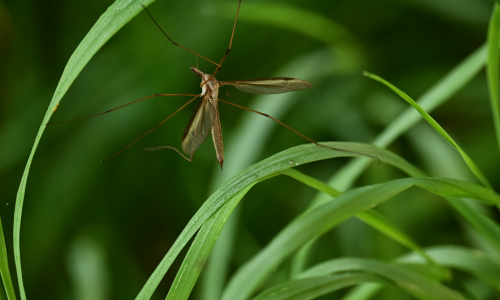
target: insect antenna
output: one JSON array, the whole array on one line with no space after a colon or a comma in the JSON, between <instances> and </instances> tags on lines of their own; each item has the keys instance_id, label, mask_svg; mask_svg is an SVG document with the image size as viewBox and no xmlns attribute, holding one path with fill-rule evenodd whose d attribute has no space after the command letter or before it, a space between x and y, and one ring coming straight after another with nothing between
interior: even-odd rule
<instances>
[{"instance_id":1,"label":"insect antenna","mask_svg":"<svg viewBox=\"0 0 500 300\"><path fill-rule=\"evenodd\" d=\"M66 123L76 121L93 117L105 114L132 104L152 98L156 97L169 96L188 96L195 97L193 96L199 97L199 95L189 94L157 94L150 96L136 100L126 104L107 110L107 111L91 115L70 120L47 123L46 125L50 125L57 124Z\"/></svg>"},{"instance_id":2,"label":"insect antenna","mask_svg":"<svg viewBox=\"0 0 500 300\"><path fill-rule=\"evenodd\" d=\"M379 158L375 156L368 154L355 151L347 150L328 146L320 144L304 135L295 130L282 122L276 119L269 115L249 108L235 104L234 103L218 99L218 101L240 108L256 113L271 119L291 131L312 143L313 143L318 146L338 151L346 152L360 155L368 157L377 160L378 164L381 162Z\"/></svg>"},{"instance_id":3,"label":"insect antenna","mask_svg":"<svg viewBox=\"0 0 500 300\"><path fill-rule=\"evenodd\" d=\"M190 50L190 49L179 44L173 41L166 33L157 22L153 17L151 13L148 10L142 3L141 5L153 21L156 25L169 40L175 45L181 48L194 54L199 57L204 59L218 66L218 69L220 66L221 65L201 55L194 51Z\"/></svg>"},{"instance_id":4,"label":"insect antenna","mask_svg":"<svg viewBox=\"0 0 500 300\"><path fill-rule=\"evenodd\" d=\"M116 156L125 150L144 137L159 127L184 108L200 96L201 95L195 95L195 97L194 97L170 115L165 119L145 133L123 148L119 151L108 158L101 161L102 162L108 161L110 159Z\"/></svg>"}]
</instances>

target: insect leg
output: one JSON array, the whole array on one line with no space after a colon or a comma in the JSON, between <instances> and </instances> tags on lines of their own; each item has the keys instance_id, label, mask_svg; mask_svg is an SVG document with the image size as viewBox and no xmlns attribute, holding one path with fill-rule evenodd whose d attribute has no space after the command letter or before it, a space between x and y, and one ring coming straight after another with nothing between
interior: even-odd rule
<instances>
[{"instance_id":1,"label":"insect leg","mask_svg":"<svg viewBox=\"0 0 500 300\"><path fill-rule=\"evenodd\" d=\"M101 161L102 162L104 162L116 156L125 150L144 137L159 127L167 121L173 116L192 102L197 98L200 96L196 94L196 96L186 103L165 119L145 133L139 137L122 149L110 157Z\"/></svg>"},{"instance_id":2,"label":"insect leg","mask_svg":"<svg viewBox=\"0 0 500 300\"><path fill-rule=\"evenodd\" d=\"M101 115L105 114L132 104L152 98L156 97L169 96L189 96L193 97L194 96L199 97L199 95L189 94L156 94L151 96L150 96L136 100L131 102L103 112L87 116L74 119L65 121L54 122L48 123L45 125L50 125L64 123L76 121L84 119Z\"/></svg>"},{"instance_id":3,"label":"insect leg","mask_svg":"<svg viewBox=\"0 0 500 300\"><path fill-rule=\"evenodd\" d=\"M179 151L176 147L170 146L157 146L159 147L144 148L144 151L155 151L163 149L170 149L175 151L181 156L185 159L190 162L192 162L193 158L193 152L190 156L190 158L188 158Z\"/></svg>"},{"instance_id":4,"label":"insect leg","mask_svg":"<svg viewBox=\"0 0 500 300\"><path fill-rule=\"evenodd\" d=\"M210 81L212 77L213 77L218 73L221 68L222 64L226 58L231 49L234 35L237 22L240 8L241 2L241 0L239 0L238 6L237 10L234 24L231 37L229 46L221 61L218 65L216 69L209 79L209 80L206 81Z\"/></svg>"},{"instance_id":5,"label":"insect leg","mask_svg":"<svg viewBox=\"0 0 500 300\"><path fill-rule=\"evenodd\" d=\"M219 64L187 48L173 41L166 33L157 22L145 6L141 4L141 5L153 21L156 25L162 32L173 44L198 56L218 66L218 68L219 68L221 64Z\"/></svg>"},{"instance_id":6,"label":"insect leg","mask_svg":"<svg viewBox=\"0 0 500 300\"><path fill-rule=\"evenodd\" d=\"M342 149L328 146L321 144L320 144L304 135L295 130L282 122L276 119L269 115L249 108L242 106L226 101L219 99L217 100L219 101L240 108L256 113L271 119L291 131L312 143L313 143L318 146L331 149L333 150L351 153L357 154L375 159L376 160L380 163L380 159L377 157L372 155L359 152Z\"/></svg>"}]
</instances>

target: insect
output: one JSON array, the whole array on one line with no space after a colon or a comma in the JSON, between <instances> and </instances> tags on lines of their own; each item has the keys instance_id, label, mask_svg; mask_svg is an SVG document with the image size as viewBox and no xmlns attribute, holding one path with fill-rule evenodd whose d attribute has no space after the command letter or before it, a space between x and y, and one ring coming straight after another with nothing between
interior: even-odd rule
<instances>
[{"instance_id":1,"label":"insect","mask_svg":"<svg viewBox=\"0 0 500 300\"><path fill-rule=\"evenodd\" d=\"M340 151L354 153L378 159L370 155L332 147L320 144L305 136L278 120L264 113L223 100L219 98L219 88L226 85L233 86L244 92L254 94L276 94L296 91L314 87L308 82L300 79L284 77L231 81L219 81L214 77L220 70L224 61L231 50L233 40L241 4L241 0L239 0L229 46L219 63L213 61L173 41L155 20L145 6L141 5L156 25L173 44L217 66L213 74L207 74L192 65L189 69L202 79L200 86L202 90L201 94L157 94L128 103L104 112L67 121L49 123L47 125L74 121L101 115L138 102L155 97L168 96L191 96L190 100L161 122L115 154L104 161L116 156L159 127L185 107L197 99L201 99L184 132L182 139L182 150L189 158L181 153L177 148L170 146L162 146L154 148L146 148L145 150L153 151L161 149L171 149L175 151L187 160L192 161L194 153L211 132L215 148L217 159L222 169L224 158L223 139L218 107L218 103L222 102L260 114L271 119L318 146Z\"/></svg>"}]
</instances>

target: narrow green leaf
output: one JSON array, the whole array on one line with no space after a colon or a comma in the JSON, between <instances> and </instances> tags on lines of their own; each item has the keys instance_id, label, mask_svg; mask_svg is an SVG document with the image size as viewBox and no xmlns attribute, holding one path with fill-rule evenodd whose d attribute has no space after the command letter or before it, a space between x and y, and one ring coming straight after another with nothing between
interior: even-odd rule
<instances>
[{"instance_id":1,"label":"narrow green leaf","mask_svg":"<svg viewBox=\"0 0 500 300\"><path fill-rule=\"evenodd\" d=\"M384 234L395 241L401 244L409 249L414 251L418 253L431 264L436 264L432 258L428 256L418 244L408 235L396 225L394 224L388 219L374 210L369 210L371 211L362 212L356 215L360 220Z\"/></svg>"},{"instance_id":2,"label":"narrow green leaf","mask_svg":"<svg viewBox=\"0 0 500 300\"><path fill-rule=\"evenodd\" d=\"M415 108L432 127L444 138L458 151L468 166L481 183L491 189L491 185L487 179L477 166L472 160L459 146L451 137L430 115L417 103L410 97L405 93L387 81L380 77L376 75L366 72L362 73L366 76L382 83L391 89Z\"/></svg>"},{"instance_id":3,"label":"narrow green leaf","mask_svg":"<svg viewBox=\"0 0 500 300\"><path fill-rule=\"evenodd\" d=\"M458 246L438 246L434 247L425 248L426 253L439 263L439 265L454 268L469 273L474 276L479 278L488 283L498 291L500 291L500 265L492 258L485 253L481 251ZM422 258L414 254L410 253L401 257L396 260L399 263L417 263L424 264L427 262L422 260Z\"/></svg>"},{"instance_id":4,"label":"narrow green leaf","mask_svg":"<svg viewBox=\"0 0 500 300\"><path fill-rule=\"evenodd\" d=\"M341 195L337 199L319 207L297 218L287 226L261 251L248 262L240 268L230 281L223 294L222 300L237 300L248 299L286 257L312 239L326 232L341 222L357 213L368 209L409 188L408 182L394 181L389 183L353 189Z\"/></svg>"},{"instance_id":5,"label":"narrow green leaf","mask_svg":"<svg viewBox=\"0 0 500 300\"><path fill-rule=\"evenodd\" d=\"M500 151L500 106L499 83L500 79L499 72L499 56L500 34L500 8L498 3L496 3L490 21L488 31L488 58L486 66L487 68L487 76L490 98L494 122L496 133L497 141Z\"/></svg>"},{"instance_id":6,"label":"narrow green leaf","mask_svg":"<svg viewBox=\"0 0 500 300\"><path fill-rule=\"evenodd\" d=\"M448 73L421 96L418 102L426 111L431 112L445 102L468 83L477 75L484 65L486 58L486 45L482 45ZM374 139L373 144L384 148L391 144L393 141L420 121L423 118L412 108L408 108L386 127L383 132ZM364 159L355 159L342 168L329 180L328 184L340 189L341 190L346 190L353 185L356 180L368 165L369 161Z\"/></svg>"},{"instance_id":7,"label":"narrow green leaf","mask_svg":"<svg viewBox=\"0 0 500 300\"><path fill-rule=\"evenodd\" d=\"M289 278L292 279L296 278L304 269L306 269L309 259L309 255L315 243L318 238L314 238L303 246L297 252L293 257L291 260L290 273Z\"/></svg>"},{"instance_id":8,"label":"narrow green leaf","mask_svg":"<svg viewBox=\"0 0 500 300\"><path fill-rule=\"evenodd\" d=\"M437 246L433 247L425 248L424 251L441 266L454 268L468 273L488 283L499 291L500 275L500 267L496 261L483 252L478 250L457 246ZM359 286L350 291L342 300L361 300L370 299L376 293L382 289L383 285L375 283L370 283ZM402 264L424 264L428 263L420 256L415 253L408 253L397 258L393 261Z\"/></svg>"},{"instance_id":9,"label":"narrow green leaf","mask_svg":"<svg viewBox=\"0 0 500 300\"><path fill-rule=\"evenodd\" d=\"M337 151L312 144L307 144L288 149L258 163L250 167L231 179L224 185L212 194L192 218L178 238L158 266L136 298L142 300L149 299L176 257L191 238L206 221L221 207L230 199L239 192L266 178L272 177L287 169L314 161L337 157L350 157L359 155L349 152ZM328 142L323 144L336 148L361 153L365 153L377 157L384 163L391 163L398 160L396 155L390 152L371 145L341 142Z\"/></svg>"},{"instance_id":10,"label":"narrow green leaf","mask_svg":"<svg viewBox=\"0 0 500 300\"><path fill-rule=\"evenodd\" d=\"M428 256L425 253L418 244L405 233L389 220L384 217L380 214L373 210L357 213L356 217L404 246L419 253L432 264L436 263ZM341 192L318 180L293 169L289 169L280 173L289 176L311 187L328 194L334 198L340 196ZM294 259L292 262L291 279L296 276L303 266L298 266L295 264L300 264L304 261ZM305 213L323 204L325 203L312 203Z\"/></svg>"},{"instance_id":11,"label":"narrow green leaf","mask_svg":"<svg viewBox=\"0 0 500 300\"><path fill-rule=\"evenodd\" d=\"M362 300L369 299L371 298L383 288L383 285L376 283L368 283L360 285L354 288L345 295L341 300Z\"/></svg>"},{"instance_id":12,"label":"narrow green leaf","mask_svg":"<svg viewBox=\"0 0 500 300\"><path fill-rule=\"evenodd\" d=\"M500 228L498 224L486 216L482 214L477 211L468 203L462 199L449 199L448 202L456 211L458 211L463 218L483 237L500 253Z\"/></svg>"},{"instance_id":13,"label":"narrow green leaf","mask_svg":"<svg viewBox=\"0 0 500 300\"><path fill-rule=\"evenodd\" d=\"M14 219L14 255L21 299L26 299L22 276L20 250L20 233L22 210L23 206L28 175L33 158L39 142L47 124L55 108L59 103L64 95L83 68L100 48L123 26L142 10L141 4L148 5L155 0L116 0L98 20L71 56L65 68L62 76L52 98L36 137L22 177L16 199L16 205Z\"/></svg>"},{"instance_id":14,"label":"narrow green leaf","mask_svg":"<svg viewBox=\"0 0 500 300\"><path fill-rule=\"evenodd\" d=\"M496 261L485 253L481 251L458 246L438 246L426 248L423 250L436 261L439 265L454 268L469 273L474 276L479 278L497 289L500 281L500 267ZM342 300L363 300L370 299L376 293L382 289L383 285L376 283L370 283L358 286L349 292ZM428 263L415 253L408 253L397 258L393 261L402 264L424 264Z\"/></svg>"},{"instance_id":15,"label":"narrow green leaf","mask_svg":"<svg viewBox=\"0 0 500 300\"><path fill-rule=\"evenodd\" d=\"M449 197L458 197L465 196L469 198L478 197L478 200L488 202L492 200L489 194L481 192L488 189L464 181L435 178L407 178L392 181L381 184L353 189L348 191L341 195L335 200L314 209L308 213L300 216L283 229L269 244L250 261L237 271L229 283L223 295L222 300L234 300L247 299L287 257L311 240L325 233L346 219L358 213L369 209L389 199L414 185L424 188L432 192L437 191L442 195Z\"/></svg>"},{"instance_id":16,"label":"narrow green leaf","mask_svg":"<svg viewBox=\"0 0 500 300\"><path fill-rule=\"evenodd\" d=\"M500 197L494 192L491 189L480 186L470 182L449 178L432 177L434 178L414 178L415 184L428 190L431 192L444 197L461 198L472 198L491 205L496 205L500 204Z\"/></svg>"},{"instance_id":17,"label":"narrow green leaf","mask_svg":"<svg viewBox=\"0 0 500 300\"><path fill-rule=\"evenodd\" d=\"M201 228L191 246L178 272L166 299L171 299L180 300L188 298L201 272L218 237L231 213L242 198L254 185L250 185L235 195L229 200L207 220Z\"/></svg>"},{"instance_id":18,"label":"narrow green leaf","mask_svg":"<svg viewBox=\"0 0 500 300\"><path fill-rule=\"evenodd\" d=\"M447 287L425 277L402 266L390 263L387 263L371 259L357 258L341 258L324 262L307 270L298 276L301 278L308 278L344 272L360 271L374 274L391 282L402 288L419 299L434 299L438 300L447 299L459 299L466 300L463 296Z\"/></svg>"},{"instance_id":19,"label":"narrow green leaf","mask_svg":"<svg viewBox=\"0 0 500 300\"><path fill-rule=\"evenodd\" d=\"M375 211L371 210L357 214L356 217L409 249L417 252L431 264L436 264L415 241L390 221ZM297 171L293 169L289 169L282 172L281 174L289 176L305 184L317 189L334 197L340 196L340 192L324 183ZM452 192L441 192L442 189L452 190L454 194L458 196L463 195L463 190L460 189L459 185L447 184L449 182L453 182L453 180L441 178L439 179L436 178L427 182L427 188L432 189L434 193L441 195L448 195ZM498 196L490 190L472 184L469 188L470 193L478 188L475 194L481 194L481 196L478 195L477 198L489 199L489 204L495 204L500 202ZM292 262L291 276L293 279L304 266L296 264L303 264L305 257L299 257ZM317 203L316 205L312 205L308 210L310 210L322 204ZM439 184L434 181L440 180ZM462 185L468 185L466 182ZM304 253L299 255L306 255Z\"/></svg>"},{"instance_id":20,"label":"narrow green leaf","mask_svg":"<svg viewBox=\"0 0 500 300\"><path fill-rule=\"evenodd\" d=\"M12 281L8 263L7 249L6 249L4 233L2 224L0 219L0 271L6 292L7 296L9 300L15 300L16 298L15 292Z\"/></svg>"},{"instance_id":21,"label":"narrow green leaf","mask_svg":"<svg viewBox=\"0 0 500 300\"><path fill-rule=\"evenodd\" d=\"M368 274L352 273L345 274L340 274L323 276L294 280L271 288L264 291L251 300L293 300L312 299L352 285L362 284L368 282L378 281L376 277Z\"/></svg>"},{"instance_id":22,"label":"narrow green leaf","mask_svg":"<svg viewBox=\"0 0 500 300\"><path fill-rule=\"evenodd\" d=\"M281 175L285 175L295 179L313 188L323 192L330 195L330 196L335 197L340 196L342 193L323 182L314 178L304 174L294 169L288 169L281 172L280 173Z\"/></svg>"}]
</instances>

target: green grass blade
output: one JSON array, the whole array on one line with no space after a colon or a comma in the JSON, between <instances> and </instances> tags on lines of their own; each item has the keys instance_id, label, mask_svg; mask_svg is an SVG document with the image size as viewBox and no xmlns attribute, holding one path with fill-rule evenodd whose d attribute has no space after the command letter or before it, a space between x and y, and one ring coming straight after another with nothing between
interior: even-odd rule
<instances>
[{"instance_id":1,"label":"green grass blade","mask_svg":"<svg viewBox=\"0 0 500 300\"><path fill-rule=\"evenodd\" d=\"M431 178L414 178L415 184L424 188L435 194L445 197L458 198L472 198L490 205L496 205L500 204L500 197L494 192L491 189L480 186L470 182L449 178L444 178L435 177Z\"/></svg>"},{"instance_id":2,"label":"green grass blade","mask_svg":"<svg viewBox=\"0 0 500 300\"><path fill-rule=\"evenodd\" d=\"M36 137L21 180L16 199L16 205L14 217L14 255L17 275L21 299L26 299L21 268L20 243L20 232L22 211L28 175L33 158L39 142L47 124L55 108L80 72L93 56L117 31L142 10L141 4L148 5L155 0L116 0L98 20L71 56L65 68L62 76L52 98Z\"/></svg>"},{"instance_id":3,"label":"green grass blade","mask_svg":"<svg viewBox=\"0 0 500 300\"><path fill-rule=\"evenodd\" d=\"M498 253L500 253L500 228L497 223L486 216L482 214L477 211L468 203L462 199L449 199L448 201L453 208L460 213L460 214L480 235L490 242L491 246L495 248Z\"/></svg>"},{"instance_id":4,"label":"green grass blade","mask_svg":"<svg viewBox=\"0 0 500 300\"><path fill-rule=\"evenodd\" d=\"M473 79L478 74L485 64L487 50L485 45L483 45L468 56L421 96L417 101L420 106L427 111L431 112L449 99ZM422 117L411 108L409 108L392 121L380 135L375 138L374 144L381 147L386 147L398 137L420 121Z\"/></svg>"},{"instance_id":5,"label":"green grass blade","mask_svg":"<svg viewBox=\"0 0 500 300\"><path fill-rule=\"evenodd\" d=\"M370 210L371 211L362 212L356 215L360 220L397 242L411 250L412 250L418 253L431 264L436 264L434 260L426 254L424 250L420 247L416 241L415 241L395 224L376 211Z\"/></svg>"},{"instance_id":6,"label":"green grass blade","mask_svg":"<svg viewBox=\"0 0 500 300\"><path fill-rule=\"evenodd\" d=\"M315 238L303 245L297 252L293 257L291 260L291 262L289 278L292 279L296 278L304 269L306 269L309 259L309 255L316 242L317 238Z\"/></svg>"},{"instance_id":7,"label":"green grass blade","mask_svg":"<svg viewBox=\"0 0 500 300\"><path fill-rule=\"evenodd\" d=\"M377 277L367 274L354 273L352 274L349 273L345 274L341 274L322 276L291 281L266 290L251 300L293 300L312 299L352 285L362 284L363 283L377 281Z\"/></svg>"},{"instance_id":8,"label":"green grass blade","mask_svg":"<svg viewBox=\"0 0 500 300\"><path fill-rule=\"evenodd\" d=\"M223 294L222 300L237 300L248 299L276 268L291 254L310 240L326 232L341 222L357 213L368 209L407 189L410 185L401 181L396 181L385 184L360 188L351 190L341 195L337 199L319 207L297 218L287 226L260 252L250 261L240 268L230 281Z\"/></svg>"},{"instance_id":9,"label":"green grass blade","mask_svg":"<svg viewBox=\"0 0 500 300\"><path fill-rule=\"evenodd\" d=\"M439 283L431 280L423 276L419 273L412 271L404 266L392 264L370 259L354 258L341 258L324 262L303 272L298 278L308 278L318 276L324 276L335 273L360 271L374 274L393 283L402 288L419 299L434 299L438 300L445 299L465 299L462 295Z\"/></svg>"},{"instance_id":10,"label":"green grass blade","mask_svg":"<svg viewBox=\"0 0 500 300\"><path fill-rule=\"evenodd\" d=\"M7 249L6 249L4 233L2 224L0 219L0 271L8 299L11 300L15 300L16 298L15 292L12 281L8 263Z\"/></svg>"},{"instance_id":11,"label":"green grass blade","mask_svg":"<svg viewBox=\"0 0 500 300\"><path fill-rule=\"evenodd\" d=\"M285 175L295 179L317 190L325 193L331 195L329 196L335 197L340 196L342 193L323 182L314 178L304 174L294 169L288 169L281 172L280 173L281 175Z\"/></svg>"},{"instance_id":12,"label":"green grass blade","mask_svg":"<svg viewBox=\"0 0 500 300\"><path fill-rule=\"evenodd\" d=\"M487 189L464 181L438 178L408 178L391 181L386 183L349 190L335 200L314 209L308 213L298 217L280 232L268 245L234 275L223 295L222 300L234 300L247 299L287 257L311 240L325 233L349 217L371 208L402 192L412 186L418 186L447 197L461 197L476 198L481 201L498 203L498 198L493 199Z\"/></svg>"},{"instance_id":13,"label":"green grass blade","mask_svg":"<svg viewBox=\"0 0 500 300\"><path fill-rule=\"evenodd\" d=\"M479 250L456 246L437 246L424 249L427 254L441 266L453 268L470 274L486 282L498 290L500 282L500 267L496 261L488 255ZM375 283L360 285L348 293L342 300L362 300L369 299L383 287L383 285ZM400 264L426 264L427 262L420 256L415 253L409 253L397 258L395 261Z\"/></svg>"},{"instance_id":14,"label":"green grass blade","mask_svg":"<svg viewBox=\"0 0 500 300\"><path fill-rule=\"evenodd\" d=\"M205 222L221 207L230 199L235 195L244 189L264 179L272 177L287 169L300 165L315 161L337 157L350 157L359 155L352 153L334 150L317 146L313 144L306 144L285 150L248 168L230 180L211 195L203 205L192 218L158 266L136 298L138 300L150 299L154 291L175 259L183 248ZM322 143L331 147L364 153L378 157L383 162L391 163L396 155L386 150L371 145L355 143L339 142Z\"/></svg>"},{"instance_id":15,"label":"green grass blade","mask_svg":"<svg viewBox=\"0 0 500 300\"><path fill-rule=\"evenodd\" d=\"M500 9L499 4L496 3L490 21L488 31L488 49L487 72L487 76L490 98L494 122L498 146L500 151L500 107L499 82L500 78L499 73L499 56L500 34Z\"/></svg>"},{"instance_id":16,"label":"green grass blade","mask_svg":"<svg viewBox=\"0 0 500 300\"><path fill-rule=\"evenodd\" d=\"M488 283L498 291L500 291L500 265L492 258L485 253L481 251L458 246L438 246L425 249L426 253L439 263L439 265L456 269L466 272ZM414 254L408 254L401 257L396 260L399 263L417 263L424 264L427 262L422 260L422 258Z\"/></svg>"},{"instance_id":17,"label":"green grass blade","mask_svg":"<svg viewBox=\"0 0 500 300\"><path fill-rule=\"evenodd\" d=\"M356 215L360 220L396 241L406 247L421 254L430 264L436 264L422 249L416 242L389 220L375 211L371 210L371 211L362 212ZM280 174L289 176L311 187L328 194L333 198L340 196L341 192L318 180L293 169L289 169L282 172ZM301 267L295 265L303 262L303 260L294 260L292 262L291 278L294 278L297 273L303 266ZM314 208L325 203L313 203L306 212ZM487 190L489 195L492 191Z\"/></svg>"},{"instance_id":18,"label":"green grass blade","mask_svg":"<svg viewBox=\"0 0 500 300\"><path fill-rule=\"evenodd\" d=\"M437 246L424 249L427 254L441 266L453 268L470 274L489 284L498 290L500 289L500 266L497 261L484 252L474 249L467 248L459 246ZM348 293L342 300L362 300L369 299L384 286L380 284L373 283L361 285L357 287ZM425 264L428 262L415 253L410 253L399 257L394 261L400 264Z\"/></svg>"},{"instance_id":19,"label":"green grass blade","mask_svg":"<svg viewBox=\"0 0 500 300\"><path fill-rule=\"evenodd\" d=\"M418 102L426 111L431 112L449 99L453 95L467 84L477 75L484 65L487 51L486 45L483 45L472 53L421 96ZM408 108L386 127L382 133L374 139L373 144L377 146L385 148L389 145L397 138L421 120L421 116L412 108ZM356 180L368 165L368 161L363 159L355 159L344 167L331 178L328 183L333 186L342 190L348 189Z\"/></svg>"},{"instance_id":20,"label":"green grass blade","mask_svg":"<svg viewBox=\"0 0 500 300\"><path fill-rule=\"evenodd\" d=\"M370 299L383 288L383 285L376 283L367 283L361 285L354 288L345 295L341 300L361 300Z\"/></svg>"},{"instance_id":21,"label":"green grass blade","mask_svg":"<svg viewBox=\"0 0 500 300\"><path fill-rule=\"evenodd\" d=\"M229 200L216 212L207 220L201 228L191 246L178 272L166 299L169 300L180 300L188 298L215 243L227 220L231 213L244 195L254 186L250 185L238 193Z\"/></svg>"},{"instance_id":22,"label":"green grass blade","mask_svg":"<svg viewBox=\"0 0 500 300\"><path fill-rule=\"evenodd\" d=\"M357 217L364 222L406 247L421 254L424 257L431 263L434 263L425 253L418 244L394 224L382 216L373 211L358 213ZM289 169L282 172L281 174L289 176L309 186L334 197L340 196L341 192L333 188L325 183L301 173L293 169ZM295 277L304 266L307 254L307 250L298 252L298 257L292 260L291 278ZM405 171L411 176L425 176L425 174L412 165L406 162L394 161L392 164ZM325 203L326 202L317 202L312 204L309 210ZM487 195L494 199L495 195L491 191L487 190Z\"/></svg>"},{"instance_id":23,"label":"green grass blade","mask_svg":"<svg viewBox=\"0 0 500 300\"><path fill-rule=\"evenodd\" d=\"M432 127L444 138L458 151L472 172L478 179L482 184L486 186L491 188L491 185L487 179L477 166L472 160L459 146L452 138L431 116L417 103L410 97L405 93L387 81L380 77L376 75L366 72L362 73L366 76L382 83L391 89L415 108Z\"/></svg>"}]
</instances>

